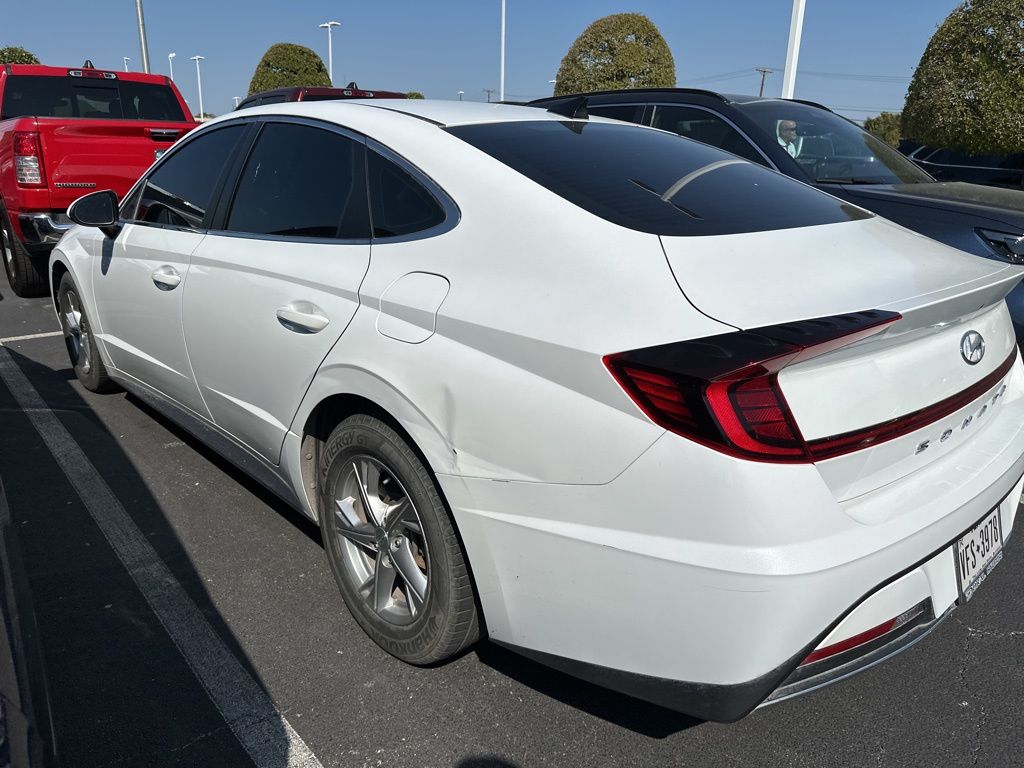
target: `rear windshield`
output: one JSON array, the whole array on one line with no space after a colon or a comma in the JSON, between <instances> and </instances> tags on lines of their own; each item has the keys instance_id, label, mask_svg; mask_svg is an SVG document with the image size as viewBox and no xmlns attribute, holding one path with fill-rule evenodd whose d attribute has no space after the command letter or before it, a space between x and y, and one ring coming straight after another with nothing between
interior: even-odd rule
<instances>
[{"instance_id":1,"label":"rear windshield","mask_svg":"<svg viewBox=\"0 0 1024 768\"><path fill-rule=\"evenodd\" d=\"M668 133L634 126L562 121L527 121L450 127L446 130L578 206L615 224L640 231L669 236L719 235L774 230L834 223L869 217L867 213L780 174L708 146Z\"/></svg>"},{"instance_id":2,"label":"rear windshield","mask_svg":"<svg viewBox=\"0 0 1024 768\"><path fill-rule=\"evenodd\" d=\"M27 116L67 118L116 119L186 122L186 117L172 89L167 85L110 80L99 80L68 77L13 75L6 78L0 119Z\"/></svg>"}]
</instances>

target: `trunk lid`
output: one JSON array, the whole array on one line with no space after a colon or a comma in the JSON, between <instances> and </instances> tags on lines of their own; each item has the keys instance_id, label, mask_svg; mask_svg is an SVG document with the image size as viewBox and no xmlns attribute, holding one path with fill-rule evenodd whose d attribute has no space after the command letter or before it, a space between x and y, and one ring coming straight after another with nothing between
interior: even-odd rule
<instances>
[{"instance_id":1,"label":"trunk lid","mask_svg":"<svg viewBox=\"0 0 1024 768\"><path fill-rule=\"evenodd\" d=\"M967 255L879 219L833 225L717 238L661 238L675 278L689 301L706 315L744 330L869 310L897 311L901 318L860 341L781 369L777 381L803 437L809 444L851 436L851 451L816 462L837 498L843 501L896 481L955 449L964 449L997 415L1000 403L997 394L1009 375L1017 344L1003 297L1022 280L1023 269ZM984 354L968 362L961 345L972 331L983 339ZM901 424L914 429L896 429L896 438L886 431Z\"/></svg>"}]
</instances>

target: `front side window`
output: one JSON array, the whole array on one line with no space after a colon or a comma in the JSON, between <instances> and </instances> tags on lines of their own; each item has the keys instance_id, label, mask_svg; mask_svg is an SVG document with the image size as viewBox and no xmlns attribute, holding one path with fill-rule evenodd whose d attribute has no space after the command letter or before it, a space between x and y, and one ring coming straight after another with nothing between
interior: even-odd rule
<instances>
[{"instance_id":1,"label":"front side window","mask_svg":"<svg viewBox=\"0 0 1024 768\"><path fill-rule=\"evenodd\" d=\"M203 132L183 145L166 158L146 179L134 218L138 222L196 229L201 228L207 211L212 201L216 186L237 144L245 130L244 125L234 125Z\"/></svg>"},{"instance_id":2,"label":"front side window","mask_svg":"<svg viewBox=\"0 0 1024 768\"><path fill-rule=\"evenodd\" d=\"M931 177L895 149L862 128L827 110L793 102L770 100L735 105L759 126L768 142L776 142L804 169L810 180L817 183L880 184L914 183L931 181Z\"/></svg>"},{"instance_id":3,"label":"front side window","mask_svg":"<svg viewBox=\"0 0 1024 768\"><path fill-rule=\"evenodd\" d=\"M723 118L711 112L701 109L683 106L659 106L655 110L652 126L664 130L722 149L762 165L769 165L764 158L749 141L745 138Z\"/></svg>"},{"instance_id":4,"label":"front side window","mask_svg":"<svg viewBox=\"0 0 1024 768\"><path fill-rule=\"evenodd\" d=\"M621 226L643 232L674 236L716 235L773 230L835 223L870 217L868 213L785 176L712 147L671 134L638 126L580 121L541 120L454 126L446 130L582 209Z\"/></svg>"},{"instance_id":5,"label":"front side window","mask_svg":"<svg viewBox=\"0 0 1024 768\"><path fill-rule=\"evenodd\" d=\"M405 236L425 231L441 224L446 220L444 210L431 193L410 174L400 166L372 150L368 155L368 184L371 203L371 214L374 238Z\"/></svg>"},{"instance_id":6,"label":"front side window","mask_svg":"<svg viewBox=\"0 0 1024 768\"><path fill-rule=\"evenodd\" d=\"M229 231L300 238L369 239L369 225L365 193L364 170L365 144L334 132L310 126L286 123L269 123L263 128L241 174L225 228Z\"/></svg>"}]
</instances>

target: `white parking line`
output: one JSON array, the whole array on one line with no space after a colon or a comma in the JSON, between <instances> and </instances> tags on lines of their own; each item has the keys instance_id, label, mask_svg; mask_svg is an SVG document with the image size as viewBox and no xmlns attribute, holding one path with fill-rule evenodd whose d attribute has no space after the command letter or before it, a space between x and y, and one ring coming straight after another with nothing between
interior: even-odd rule
<instances>
[{"instance_id":1,"label":"white parking line","mask_svg":"<svg viewBox=\"0 0 1024 768\"><path fill-rule=\"evenodd\" d=\"M321 763L276 707L269 696L228 649L152 547L78 444L47 405L15 362L9 351L0 344L0 378L30 420L129 574L236 737L259 768L322 768Z\"/></svg>"},{"instance_id":2,"label":"white parking line","mask_svg":"<svg viewBox=\"0 0 1024 768\"><path fill-rule=\"evenodd\" d=\"M12 337L0 338L0 345L10 342L17 342L35 339L48 338L61 336L64 334L60 331L53 331Z\"/></svg>"}]
</instances>

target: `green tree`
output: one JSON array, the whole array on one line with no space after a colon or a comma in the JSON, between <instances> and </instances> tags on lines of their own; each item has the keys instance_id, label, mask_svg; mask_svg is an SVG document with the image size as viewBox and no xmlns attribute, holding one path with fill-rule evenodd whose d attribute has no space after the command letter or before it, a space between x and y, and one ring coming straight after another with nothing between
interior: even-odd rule
<instances>
[{"instance_id":1,"label":"green tree","mask_svg":"<svg viewBox=\"0 0 1024 768\"><path fill-rule=\"evenodd\" d=\"M1020 94L1024 91L1024 0L967 0L953 11L930 40L910 84L902 121L903 135L932 145L976 153L1007 153L1024 150L1024 122L1021 118Z\"/></svg>"},{"instance_id":2,"label":"green tree","mask_svg":"<svg viewBox=\"0 0 1024 768\"><path fill-rule=\"evenodd\" d=\"M40 64L39 60L34 54L23 48L18 46L4 47L0 49L0 63L23 64Z\"/></svg>"},{"instance_id":3,"label":"green tree","mask_svg":"<svg viewBox=\"0 0 1024 768\"><path fill-rule=\"evenodd\" d=\"M407 98L412 99L425 99L424 95L420 92L416 91L411 91L406 94Z\"/></svg>"},{"instance_id":4,"label":"green tree","mask_svg":"<svg viewBox=\"0 0 1024 768\"><path fill-rule=\"evenodd\" d=\"M647 87L674 87L676 83L675 63L670 49L656 26L644 15L632 13L610 15L591 23L574 42L561 63L556 79L554 94L559 95L598 90Z\"/></svg>"},{"instance_id":5,"label":"green tree","mask_svg":"<svg viewBox=\"0 0 1024 768\"><path fill-rule=\"evenodd\" d=\"M864 128L894 147L897 147L901 138L901 113L883 112L880 115L866 119L864 123Z\"/></svg>"},{"instance_id":6,"label":"green tree","mask_svg":"<svg viewBox=\"0 0 1024 768\"><path fill-rule=\"evenodd\" d=\"M290 86L331 86L330 78L322 60L315 52L306 47L290 43L278 43L270 47L265 53L256 67L249 88L249 94L271 89Z\"/></svg>"}]
</instances>

